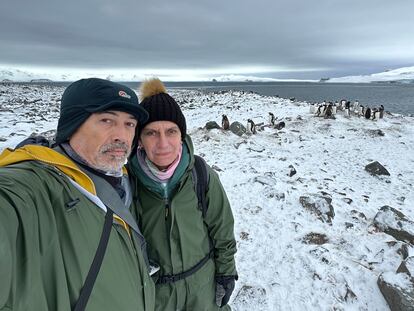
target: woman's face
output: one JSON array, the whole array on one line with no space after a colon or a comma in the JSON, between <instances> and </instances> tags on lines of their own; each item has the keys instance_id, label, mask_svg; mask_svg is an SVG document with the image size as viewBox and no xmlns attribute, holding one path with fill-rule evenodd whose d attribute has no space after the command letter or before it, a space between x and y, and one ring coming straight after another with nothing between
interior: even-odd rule
<instances>
[{"instance_id":1,"label":"woman's face","mask_svg":"<svg viewBox=\"0 0 414 311\"><path fill-rule=\"evenodd\" d=\"M181 132L177 124L170 121L155 121L147 124L141 132L140 136L139 143L144 149L149 160L161 170L167 168L178 156L181 149Z\"/></svg>"}]
</instances>

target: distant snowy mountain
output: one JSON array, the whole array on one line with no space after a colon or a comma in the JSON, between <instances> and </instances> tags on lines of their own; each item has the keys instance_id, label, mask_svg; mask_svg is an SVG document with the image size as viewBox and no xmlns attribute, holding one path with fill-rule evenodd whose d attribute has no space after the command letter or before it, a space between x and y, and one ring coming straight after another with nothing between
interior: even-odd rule
<instances>
[{"instance_id":1,"label":"distant snowy mountain","mask_svg":"<svg viewBox=\"0 0 414 311\"><path fill-rule=\"evenodd\" d=\"M79 70L73 69L62 71L64 70L48 69L28 69L6 68L0 66L0 82L27 82L43 80L48 80L61 82L62 81L75 81L87 77L94 77L117 81L139 81L145 78L147 76L138 75L133 72L128 72L105 70Z\"/></svg>"},{"instance_id":2,"label":"distant snowy mountain","mask_svg":"<svg viewBox=\"0 0 414 311\"><path fill-rule=\"evenodd\" d=\"M323 82L330 82L335 83L339 82L352 83L359 83L382 82L389 82L410 83L414 83L414 66L409 67L405 67L397 69L392 70L388 70L385 72L377 73L369 75L352 76L348 76L337 78L332 78Z\"/></svg>"},{"instance_id":3,"label":"distant snowy mountain","mask_svg":"<svg viewBox=\"0 0 414 311\"><path fill-rule=\"evenodd\" d=\"M149 74L142 71L130 70L104 70L100 69L94 70L70 69L26 68L13 68L0 66L0 82L7 82L11 81L16 82L29 82L33 80L48 79L54 81L75 81L82 78L89 77L94 77L117 81L141 81L146 78L154 75L159 77L165 81L205 81L228 82L318 82L318 80L280 79L253 76L249 75L238 75L232 74L216 76L196 76L178 75L171 73L156 74L158 73ZM414 83L414 66L390 70L385 72L368 75L350 76L335 78L324 78L319 82L333 83L337 82L354 83L387 82L410 83Z\"/></svg>"},{"instance_id":4,"label":"distant snowy mountain","mask_svg":"<svg viewBox=\"0 0 414 311\"><path fill-rule=\"evenodd\" d=\"M310 80L288 79L283 79L265 78L253 76L237 75L221 75L221 76L214 78L213 81L220 82L305 82L303 81L310 82L317 82L317 80Z\"/></svg>"}]
</instances>

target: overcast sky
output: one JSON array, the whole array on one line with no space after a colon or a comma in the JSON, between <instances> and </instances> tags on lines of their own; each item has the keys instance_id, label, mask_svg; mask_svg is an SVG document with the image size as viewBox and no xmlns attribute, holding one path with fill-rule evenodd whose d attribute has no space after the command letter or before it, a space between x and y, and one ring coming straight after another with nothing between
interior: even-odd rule
<instances>
[{"instance_id":1,"label":"overcast sky","mask_svg":"<svg viewBox=\"0 0 414 311\"><path fill-rule=\"evenodd\" d=\"M414 0L406 0L207 0L203 1L191 0L166 1L144 0L0 0L0 65L18 67L46 67L85 69L126 69L155 74L162 72L185 74L190 72L208 75L243 74L263 77L312 79L374 73L396 68L414 65Z\"/></svg>"}]
</instances>

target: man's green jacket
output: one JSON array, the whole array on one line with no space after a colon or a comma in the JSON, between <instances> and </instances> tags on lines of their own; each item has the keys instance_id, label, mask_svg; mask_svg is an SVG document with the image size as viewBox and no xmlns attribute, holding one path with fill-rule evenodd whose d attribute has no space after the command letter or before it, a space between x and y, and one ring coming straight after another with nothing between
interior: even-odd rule
<instances>
[{"instance_id":1,"label":"man's green jacket","mask_svg":"<svg viewBox=\"0 0 414 311\"><path fill-rule=\"evenodd\" d=\"M78 298L96 251L102 232L106 212L92 201L97 198L94 183L70 159L51 149L39 146L26 146L15 151L5 150L0 157L0 310L68 311L72 309ZM128 226L115 216L109 241L102 265L86 308L87 311L118 310L154 310L154 284L148 272L148 268L141 250L134 245Z\"/></svg>"}]
</instances>

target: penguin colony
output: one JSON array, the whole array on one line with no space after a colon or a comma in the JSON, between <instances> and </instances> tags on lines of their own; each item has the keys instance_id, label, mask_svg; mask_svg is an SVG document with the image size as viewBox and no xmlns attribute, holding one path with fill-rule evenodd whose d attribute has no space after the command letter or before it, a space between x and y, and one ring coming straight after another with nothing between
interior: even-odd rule
<instances>
[{"instance_id":1,"label":"penguin colony","mask_svg":"<svg viewBox=\"0 0 414 311\"><path fill-rule=\"evenodd\" d=\"M310 113L318 117L330 118L335 119L334 115L341 110L346 117L356 116L371 120L378 120L384 117L384 108L383 104L378 107L371 107L360 105L358 100L355 100L351 106L351 102L344 99L340 101L332 102L312 103L310 106Z\"/></svg>"}]
</instances>

